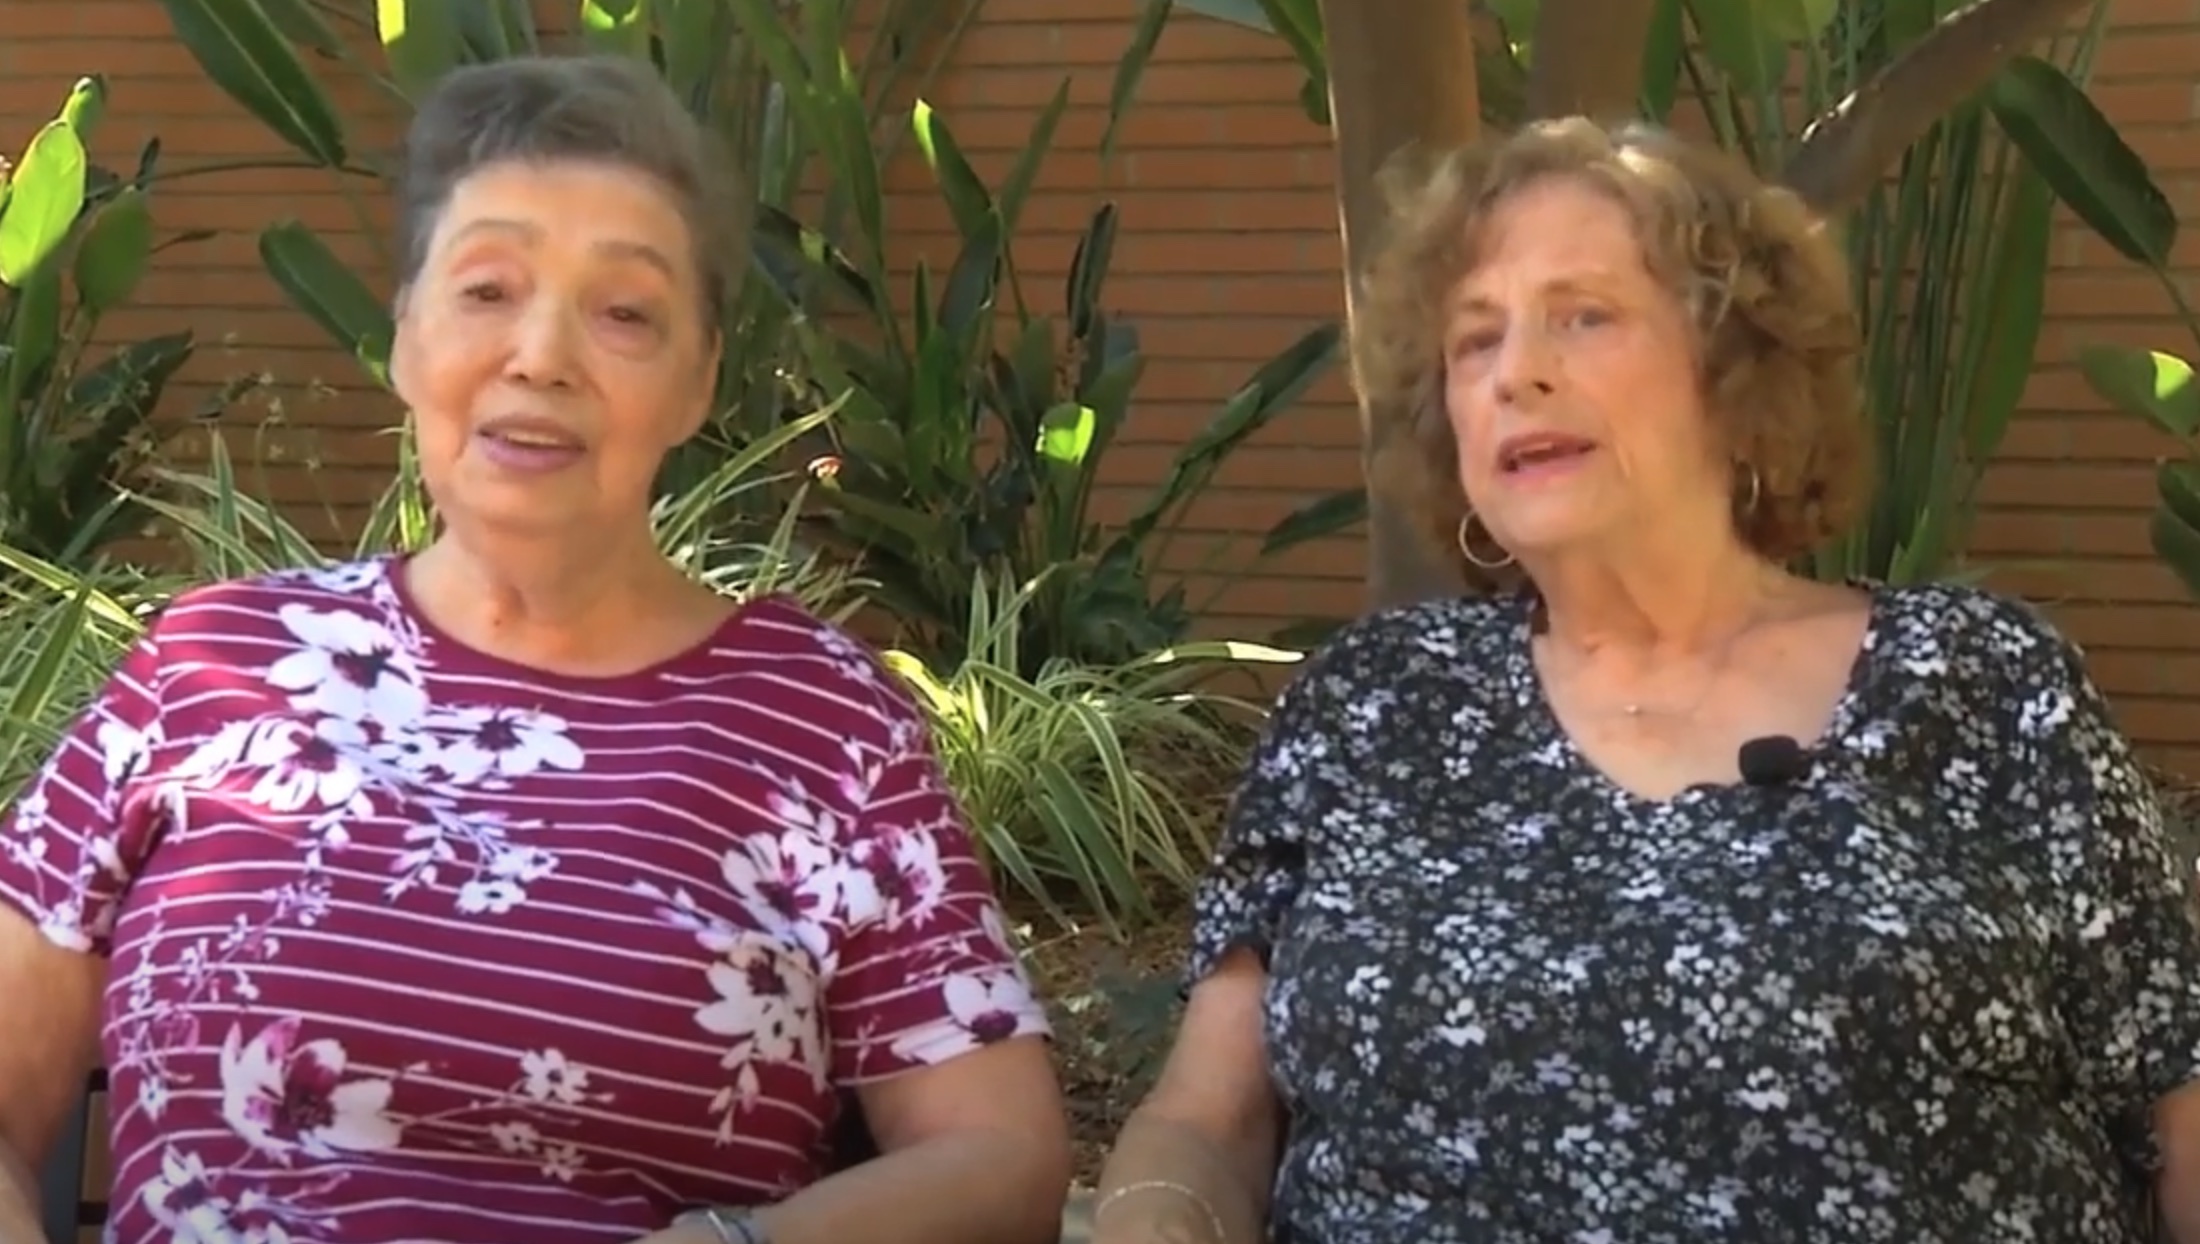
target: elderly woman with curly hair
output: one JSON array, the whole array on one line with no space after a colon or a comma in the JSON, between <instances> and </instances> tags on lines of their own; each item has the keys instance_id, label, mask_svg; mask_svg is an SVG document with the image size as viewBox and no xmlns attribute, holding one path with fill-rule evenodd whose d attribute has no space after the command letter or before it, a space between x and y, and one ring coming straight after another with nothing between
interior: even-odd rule
<instances>
[{"instance_id":1,"label":"elderly woman with curly hair","mask_svg":"<svg viewBox=\"0 0 2200 1244\"><path fill-rule=\"evenodd\" d=\"M696 123L642 61L581 58L513 61L454 72L421 105L408 138L401 187L393 383L417 420L420 465L444 529L420 554L207 586L174 602L0 825L0 1244L31 1244L27 1193L6 1172L40 1159L100 1045L110 1071L111 1241L529 1244L1035 1244L1055 1238L1069 1181L1066 1124L1034 1001L917 710L863 646L781 598L733 604L687 578L657 551L648 512L660 461L711 413L722 306L740 266L739 207ZM859 1109L879 1155L836 1164L829 1139Z\"/></svg>"},{"instance_id":2,"label":"elderly woman with curly hair","mask_svg":"<svg viewBox=\"0 0 2200 1244\"><path fill-rule=\"evenodd\" d=\"M1285 693L1245 781L1198 905L1188 1013L1161 1081L1118 1138L1096 1212L1099 1240L1309 1244L2126 1243L2147 1239L2150 1192L2182 1242L2200 1242L2200 941L2147 784L2072 645L2028 607L1967 586L1862 587L1814 582L1787 570L1866 502L1849 275L1823 223L1729 158L1647 127L1550 122L1435 162L1400 187L1393 230L1368 273L1357 363L1374 399L1424 410L1431 508L1466 560L1523 571L1519 591L1389 609L1344 630Z\"/></svg>"}]
</instances>

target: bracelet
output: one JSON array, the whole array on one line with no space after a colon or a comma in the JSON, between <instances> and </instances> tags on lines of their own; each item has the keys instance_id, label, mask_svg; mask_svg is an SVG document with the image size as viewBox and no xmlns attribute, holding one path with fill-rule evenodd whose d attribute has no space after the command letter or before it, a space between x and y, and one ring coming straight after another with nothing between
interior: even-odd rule
<instances>
[{"instance_id":1,"label":"bracelet","mask_svg":"<svg viewBox=\"0 0 2200 1244\"><path fill-rule=\"evenodd\" d=\"M1188 1185L1168 1180L1143 1180L1122 1185L1109 1191L1093 1208L1093 1221L1096 1226L1101 1215L1116 1201L1136 1193L1158 1191L1174 1193L1189 1200L1206 1215L1215 1244L1228 1244L1229 1238L1220 1215L1208 1199Z\"/></svg>"}]
</instances>

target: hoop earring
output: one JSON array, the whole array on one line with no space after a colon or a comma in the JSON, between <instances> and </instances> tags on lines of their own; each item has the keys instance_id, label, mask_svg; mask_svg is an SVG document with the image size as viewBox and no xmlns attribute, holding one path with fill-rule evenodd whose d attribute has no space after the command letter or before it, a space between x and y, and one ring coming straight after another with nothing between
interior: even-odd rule
<instances>
[{"instance_id":1,"label":"hoop earring","mask_svg":"<svg viewBox=\"0 0 2200 1244\"><path fill-rule=\"evenodd\" d=\"M1761 472L1753 463L1743 462L1739 464L1746 478L1744 493L1738 512L1743 518L1754 517L1762 501L1763 484Z\"/></svg>"},{"instance_id":2,"label":"hoop earring","mask_svg":"<svg viewBox=\"0 0 2200 1244\"><path fill-rule=\"evenodd\" d=\"M1492 559L1478 555L1474 547L1474 531L1480 525L1476 515L1470 510L1463 515L1457 528L1456 543L1466 560L1479 568L1492 571L1506 568L1514 563L1516 557L1508 551L1501 550L1502 556Z\"/></svg>"}]
</instances>

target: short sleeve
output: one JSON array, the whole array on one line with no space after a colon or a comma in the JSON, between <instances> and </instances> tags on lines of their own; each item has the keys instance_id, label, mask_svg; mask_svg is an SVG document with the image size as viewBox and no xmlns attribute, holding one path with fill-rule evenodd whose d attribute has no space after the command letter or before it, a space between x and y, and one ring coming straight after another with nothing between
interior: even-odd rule
<instances>
[{"instance_id":1,"label":"short sleeve","mask_svg":"<svg viewBox=\"0 0 2200 1244\"><path fill-rule=\"evenodd\" d=\"M131 649L92 703L74 720L45 764L33 775L0 822L0 899L27 915L52 943L77 951L107 955L117 911L155 838L156 811L142 778L160 732L159 687L161 668L158 640L149 633Z\"/></svg>"},{"instance_id":2,"label":"short sleeve","mask_svg":"<svg viewBox=\"0 0 2200 1244\"><path fill-rule=\"evenodd\" d=\"M2043 674L2018 690L2017 729L2044 807L2037 809L2063 883L2061 923L2066 958L2059 996L2078 1062L2079 1088L2098 1102L2098 1112L2113 1139L2139 1164L2153 1166L2152 1108L2160 1097L2200 1076L2200 925L2196 925L2194 879L2175 859L2166 834L2160 802L2073 644L2049 632L2041 646L2047 657Z\"/></svg>"},{"instance_id":3,"label":"short sleeve","mask_svg":"<svg viewBox=\"0 0 2200 1244\"><path fill-rule=\"evenodd\" d=\"M928 1066L1018 1035L1049 1035L1048 1022L1009 934L1003 914L920 713L898 690L882 686L877 695L886 743L861 780L869 787L847 840L850 898L847 924L840 930L826 1002L834 1080L846 1086ZM880 684L892 684L892 674L879 670Z\"/></svg>"},{"instance_id":4,"label":"short sleeve","mask_svg":"<svg viewBox=\"0 0 2200 1244\"><path fill-rule=\"evenodd\" d=\"M1281 692L1232 797L1216 851L1196 890L1192 942L1185 978L1187 988L1209 975L1232 951L1249 947L1265 966L1304 879L1310 837L1330 791L1349 775L1348 738L1339 706L1351 698L1346 670L1355 633L1347 630L1333 640Z\"/></svg>"}]
</instances>

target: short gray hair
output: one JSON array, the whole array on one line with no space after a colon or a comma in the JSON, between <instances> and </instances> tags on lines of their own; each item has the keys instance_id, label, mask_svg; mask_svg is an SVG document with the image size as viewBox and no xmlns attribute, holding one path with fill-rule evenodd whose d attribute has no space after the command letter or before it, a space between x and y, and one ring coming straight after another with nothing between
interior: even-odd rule
<instances>
[{"instance_id":1,"label":"short gray hair","mask_svg":"<svg viewBox=\"0 0 2200 1244\"><path fill-rule=\"evenodd\" d=\"M648 64L632 56L525 56L453 69L421 101L404 141L398 184L397 252L400 290L417 279L441 214L459 183L483 168L506 162L593 162L623 167L653 177L671 196L690 230L709 330L715 330L748 259L747 210L729 159Z\"/></svg>"}]
</instances>

